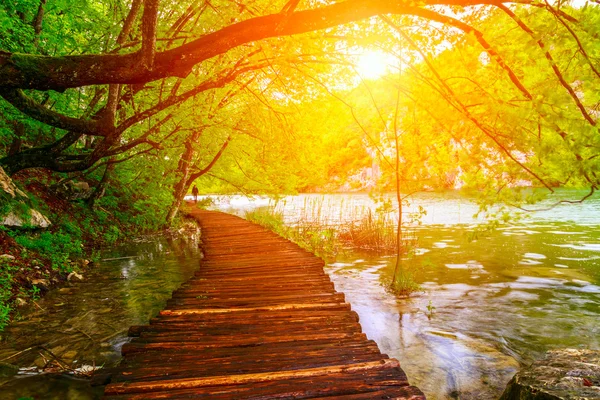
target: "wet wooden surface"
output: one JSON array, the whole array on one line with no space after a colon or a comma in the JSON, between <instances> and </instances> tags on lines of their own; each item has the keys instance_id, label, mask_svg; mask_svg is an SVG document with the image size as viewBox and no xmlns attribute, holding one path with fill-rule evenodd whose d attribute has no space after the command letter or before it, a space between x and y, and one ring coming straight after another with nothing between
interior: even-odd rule
<instances>
[{"instance_id":1,"label":"wet wooden surface","mask_svg":"<svg viewBox=\"0 0 600 400\"><path fill-rule=\"evenodd\" d=\"M323 268L324 261L264 228L234 216L218 212L195 210L190 214L200 222L205 256L196 275L174 292L165 309L147 325L130 327L129 335L135 337L122 347L123 361L112 372L111 381L105 390L105 399L189 399L193 398L222 399L425 399L419 389L410 385L397 360L380 353L377 345L362 333L357 315L337 292Z\"/></svg>"}]
</instances>

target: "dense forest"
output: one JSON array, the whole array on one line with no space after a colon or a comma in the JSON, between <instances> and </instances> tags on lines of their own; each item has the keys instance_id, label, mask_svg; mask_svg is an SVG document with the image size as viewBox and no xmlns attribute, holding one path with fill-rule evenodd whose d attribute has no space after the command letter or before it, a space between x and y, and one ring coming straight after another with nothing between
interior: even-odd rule
<instances>
[{"instance_id":1,"label":"dense forest","mask_svg":"<svg viewBox=\"0 0 600 400\"><path fill-rule=\"evenodd\" d=\"M557 187L585 188L591 196L600 184L600 130L600 8L596 1L576 2L524 0L507 3L493 0L408 1L370 0L272 2L268 1L48 0L1 1L0 10L0 207L1 229L0 326L5 323L15 298L36 297L41 287L31 281L57 282L92 257L96 247L146 232L154 232L182 224L177 213L194 185L203 193L273 194L363 190L392 191L398 188L403 196L422 190L461 189L476 194L484 207L497 202L529 210L542 193L552 197ZM584 198L554 198L556 202L581 202Z\"/></svg>"}]
</instances>

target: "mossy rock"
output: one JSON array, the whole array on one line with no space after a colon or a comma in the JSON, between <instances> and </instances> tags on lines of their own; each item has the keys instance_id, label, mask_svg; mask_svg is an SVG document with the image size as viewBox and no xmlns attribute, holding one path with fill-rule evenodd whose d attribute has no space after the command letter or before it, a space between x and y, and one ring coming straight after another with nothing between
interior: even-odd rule
<instances>
[{"instance_id":1,"label":"mossy rock","mask_svg":"<svg viewBox=\"0 0 600 400\"><path fill-rule=\"evenodd\" d=\"M551 351L547 353L545 358L535 362L530 366L518 372L509 383L499 400L600 400L600 351L595 350L565 349Z\"/></svg>"},{"instance_id":2,"label":"mossy rock","mask_svg":"<svg viewBox=\"0 0 600 400\"><path fill-rule=\"evenodd\" d=\"M0 225L12 227L20 227L43 228L48 227L51 223L45 216L35 209L31 208L29 199L25 193L19 189L0 166Z\"/></svg>"}]
</instances>

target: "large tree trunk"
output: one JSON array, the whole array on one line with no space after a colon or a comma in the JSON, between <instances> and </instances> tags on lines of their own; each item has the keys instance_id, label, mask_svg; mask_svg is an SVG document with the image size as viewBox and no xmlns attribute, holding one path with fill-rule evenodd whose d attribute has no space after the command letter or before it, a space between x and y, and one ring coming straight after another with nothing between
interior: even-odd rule
<instances>
[{"instance_id":1,"label":"large tree trunk","mask_svg":"<svg viewBox=\"0 0 600 400\"><path fill-rule=\"evenodd\" d=\"M194 145L200 136L201 132L199 129L191 135L185 143L185 150L178 167L177 174L179 178L174 188L174 200L168 212L166 219L166 224L171 225L179 210L189 187L188 180L190 176L192 161L195 155Z\"/></svg>"},{"instance_id":2,"label":"large tree trunk","mask_svg":"<svg viewBox=\"0 0 600 400\"><path fill-rule=\"evenodd\" d=\"M107 165L104 173L102 178L100 182L96 187L94 191L86 201L87 204L91 207L93 207L96 201L101 198L104 194L107 186L110 179L111 174L115 168L116 164L115 162L115 157L112 157L109 161Z\"/></svg>"}]
</instances>

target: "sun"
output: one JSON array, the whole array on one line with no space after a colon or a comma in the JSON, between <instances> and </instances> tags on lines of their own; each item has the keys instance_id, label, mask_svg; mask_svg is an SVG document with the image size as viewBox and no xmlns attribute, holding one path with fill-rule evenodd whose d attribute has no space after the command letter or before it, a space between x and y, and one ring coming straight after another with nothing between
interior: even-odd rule
<instances>
[{"instance_id":1,"label":"sun","mask_svg":"<svg viewBox=\"0 0 600 400\"><path fill-rule=\"evenodd\" d=\"M390 57L386 54L380 51L368 50L359 55L356 64L356 69L359 75L364 79L368 79L372 80L377 79L387 73L390 65Z\"/></svg>"}]
</instances>

